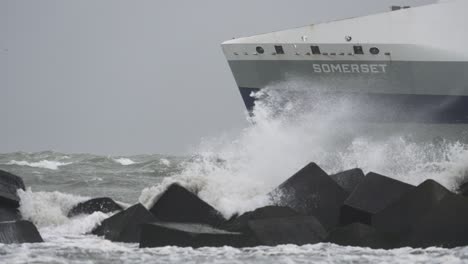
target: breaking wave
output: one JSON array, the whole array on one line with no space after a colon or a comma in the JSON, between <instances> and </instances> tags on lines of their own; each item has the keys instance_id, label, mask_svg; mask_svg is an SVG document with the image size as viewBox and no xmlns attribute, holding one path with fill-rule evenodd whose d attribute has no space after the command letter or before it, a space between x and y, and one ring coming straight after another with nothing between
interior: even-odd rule
<instances>
[{"instance_id":1,"label":"breaking wave","mask_svg":"<svg viewBox=\"0 0 468 264\"><path fill-rule=\"evenodd\" d=\"M96 212L90 215L82 215L71 218L67 217L68 212L76 205L81 202L88 200L88 197L74 195L62 193L57 191L53 192L33 192L29 187L26 191L18 190L18 194L21 200L19 209L23 218L32 222L39 228L41 232L46 238L49 236L58 237L62 235L78 235L87 234L100 224L105 219L111 215L100 212Z\"/></svg>"},{"instance_id":2,"label":"breaking wave","mask_svg":"<svg viewBox=\"0 0 468 264\"><path fill-rule=\"evenodd\" d=\"M128 158L116 158L118 159L114 159L114 161L124 166L131 165L135 164L136 163L132 160Z\"/></svg>"},{"instance_id":3,"label":"breaking wave","mask_svg":"<svg viewBox=\"0 0 468 264\"><path fill-rule=\"evenodd\" d=\"M372 135L374 127L366 127L361 123L348 121L355 115L364 111L372 111L352 102L343 101L339 107L330 108L328 101L317 96L305 98L296 95L295 100L284 100L285 95L275 89L267 89L255 96L260 98L255 107L251 126L245 129L235 138L216 138L202 142L197 151L198 155L183 164L183 170L175 175L164 179L162 183L142 191L139 201L150 207L170 183L178 182L197 194L204 200L213 205L227 217L266 205L270 202L266 194L309 162L315 162L331 174L344 170L359 167L366 172L374 171L411 184L418 184L429 178L435 179L453 191L468 174L468 144L443 139L418 141L414 139L420 134L405 132L392 132L385 127L381 128L383 132L378 136ZM295 92L286 98L292 98Z\"/></svg>"},{"instance_id":4,"label":"breaking wave","mask_svg":"<svg viewBox=\"0 0 468 264\"><path fill-rule=\"evenodd\" d=\"M47 160L43 160L36 162L21 161L11 160L11 161L6 164L9 165L27 166L31 167L40 168L53 170L57 170L59 167L69 165L73 163L69 162L64 162Z\"/></svg>"}]
</instances>

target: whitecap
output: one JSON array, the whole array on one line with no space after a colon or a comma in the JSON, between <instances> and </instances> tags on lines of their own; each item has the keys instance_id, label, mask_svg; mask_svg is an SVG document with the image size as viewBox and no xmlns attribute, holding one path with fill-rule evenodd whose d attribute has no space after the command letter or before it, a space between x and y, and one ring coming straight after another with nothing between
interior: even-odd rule
<instances>
[{"instance_id":1,"label":"whitecap","mask_svg":"<svg viewBox=\"0 0 468 264\"><path fill-rule=\"evenodd\" d=\"M168 159L162 158L161 158L159 162L163 165L168 167L172 164L171 163Z\"/></svg>"},{"instance_id":2,"label":"whitecap","mask_svg":"<svg viewBox=\"0 0 468 264\"><path fill-rule=\"evenodd\" d=\"M6 164L8 165L12 165L27 166L31 167L48 169L53 170L57 170L59 167L69 165L73 163L71 162L63 162L57 161L43 160L36 162L21 161L12 160Z\"/></svg>"},{"instance_id":3,"label":"whitecap","mask_svg":"<svg viewBox=\"0 0 468 264\"><path fill-rule=\"evenodd\" d=\"M124 166L135 164L135 162L128 158L117 158L119 159L114 159L114 161Z\"/></svg>"}]
</instances>

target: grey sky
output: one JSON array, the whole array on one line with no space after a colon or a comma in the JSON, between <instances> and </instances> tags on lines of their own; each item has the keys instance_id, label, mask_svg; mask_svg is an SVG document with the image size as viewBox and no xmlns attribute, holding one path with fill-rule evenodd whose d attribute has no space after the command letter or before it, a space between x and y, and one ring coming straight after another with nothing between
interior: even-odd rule
<instances>
[{"instance_id":1,"label":"grey sky","mask_svg":"<svg viewBox=\"0 0 468 264\"><path fill-rule=\"evenodd\" d=\"M181 154L200 142L201 138L228 133L234 134L249 125L245 120L244 107L220 47L221 42L230 38L257 34L300 26L320 21L355 16L387 10L390 5L415 5L433 2L433 0L302 0L293 1L261 0L237 0L233 1L211 0L187 1L175 0L166 1L78 0L74 1L0 0L0 152L54 150L65 152L86 152L104 154L169 153Z\"/></svg>"}]
</instances>

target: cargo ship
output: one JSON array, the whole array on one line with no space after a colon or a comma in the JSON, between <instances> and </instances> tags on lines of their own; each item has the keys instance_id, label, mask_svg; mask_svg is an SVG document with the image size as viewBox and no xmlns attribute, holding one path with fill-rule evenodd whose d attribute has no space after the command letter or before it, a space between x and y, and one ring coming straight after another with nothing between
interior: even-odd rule
<instances>
[{"instance_id":1,"label":"cargo ship","mask_svg":"<svg viewBox=\"0 0 468 264\"><path fill-rule=\"evenodd\" d=\"M409 126L416 124L428 129L450 130L455 136L468 130L468 17L465 12L468 8L468 0L452 0L416 7L393 7L387 12L329 22L320 23L297 28L248 37L236 38L222 43L222 47L246 107L251 112L257 99L255 93L265 88L282 89L286 90L289 82L300 82L294 89L295 94L319 94L337 98L343 97L358 98L359 104L368 104L381 111L369 111L365 114L358 114L355 118L373 123L402 124Z\"/></svg>"}]
</instances>

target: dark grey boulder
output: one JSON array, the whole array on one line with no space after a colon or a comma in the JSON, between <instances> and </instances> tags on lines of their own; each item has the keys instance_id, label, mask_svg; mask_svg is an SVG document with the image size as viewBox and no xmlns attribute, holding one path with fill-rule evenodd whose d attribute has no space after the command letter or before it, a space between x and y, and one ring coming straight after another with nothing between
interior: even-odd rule
<instances>
[{"instance_id":1,"label":"dark grey boulder","mask_svg":"<svg viewBox=\"0 0 468 264\"><path fill-rule=\"evenodd\" d=\"M468 198L458 195L451 194L444 197L435 208L434 208L420 220L418 224L414 226L410 233L402 242L399 246L408 246L416 248L424 248L433 246L451 248L464 246L468 245Z\"/></svg>"},{"instance_id":2,"label":"dark grey boulder","mask_svg":"<svg viewBox=\"0 0 468 264\"><path fill-rule=\"evenodd\" d=\"M121 242L133 242L135 243L140 241L140 234L141 230L140 225L146 223L154 222L158 220L141 204L136 204L123 211L118 213L103 221L100 226L95 229L92 233L96 235L103 236L107 239L112 241Z\"/></svg>"},{"instance_id":3,"label":"dark grey boulder","mask_svg":"<svg viewBox=\"0 0 468 264\"><path fill-rule=\"evenodd\" d=\"M173 184L166 190L149 211L161 221L185 223L200 223L214 226L218 226L226 221L222 215L217 210L194 194L178 184Z\"/></svg>"},{"instance_id":4,"label":"dark grey boulder","mask_svg":"<svg viewBox=\"0 0 468 264\"><path fill-rule=\"evenodd\" d=\"M427 180L402 196L392 204L376 214L372 216L372 225L379 230L384 232L395 233L401 236L408 234L415 225L432 209L437 206L444 197L452 193L440 184L432 180Z\"/></svg>"},{"instance_id":5,"label":"dark grey boulder","mask_svg":"<svg viewBox=\"0 0 468 264\"><path fill-rule=\"evenodd\" d=\"M344 246L367 247L377 249L388 249L392 248L396 245L398 241L398 237L389 235L378 231L374 228L370 226L360 223L354 223L349 225L337 228L331 231L326 240L328 242Z\"/></svg>"},{"instance_id":6,"label":"dark grey boulder","mask_svg":"<svg viewBox=\"0 0 468 264\"><path fill-rule=\"evenodd\" d=\"M1 208L0 206L0 222L16 221L21 219L21 215L19 211L18 210L14 208L10 208L6 207L7 208Z\"/></svg>"},{"instance_id":7,"label":"dark grey boulder","mask_svg":"<svg viewBox=\"0 0 468 264\"><path fill-rule=\"evenodd\" d=\"M347 225L356 222L365 223L363 224L371 225L373 215L384 209L400 198L404 194L412 190L414 186L396 180L388 177L370 172L364 179L355 189L346 200L341 209L340 221L341 225Z\"/></svg>"},{"instance_id":8,"label":"dark grey boulder","mask_svg":"<svg viewBox=\"0 0 468 264\"><path fill-rule=\"evenodd\" d=\"M329 176L342 187L348 194L348 195L352 193L357 186L361 183L365 176L364 172L360 169L359 168L355 168L355 169L348 170L335 174Z\"/></svg>"},{"instance_id":9,"label":"dark grey boulder","mask_svg":"<svg viewBox=\"0 0 468 264\"><path fill-rule=\"evenodd\" d=\"M0 207L5 207L18 208L19 206L20 199L17 194L17 189L21 189L25 190L25 186L23 180L19 177L6 171L0 170Z\"/></svg>"},{"instance_id":10,"label":"dark grey boulder","mask_svg":"<svg viewBox=\"0 0 468 264\"><path fill-rule=\"evenodd\" d=\"M340 208L347 196L347 193L315 163L310 163L283 183L269 194L277 205L286 206L290 207L298 212L302 214L315 216L322 224L326 229L330 229L334 227L338 224L339 218Z\"/></svg>"},{"instance_id":11,"label":"dark grey boulder","mask_svg":"<svg viewBox=\"0 0 468 264\"><path fill-rule=\"evenodd\" d=\"M242 247L253 245L248 243L248 239L244 234L225 231L201 224L177 223L161 222L142 224L142 232L140 242L140 248L151 247L177 246L180 247L191 247L195 248L204 247L221 247L225 246Z\"/></svg>"},{"instance_id":12,"label":"dark grey boulder","mask_svg":"<svg viewBox=\"0 0 468 264\"><path fill-rule=\"evenodd\" d=\"M108 213L123 210L123 208L113 200L110 198L105 197L101 198L95 198L78 204L71 209L68 214L68 217L71 217L82 214L91 214L99 211L104 213Z\"/></svg>"},{"instance_id":13,"label":"dark grey boulder","mask_svg":"<svg viewBox=\"0 0 468 264\"><path fill-rule=\"evenodd\" d=\"M28 221L17 221L15 222L6 222L0 223L0 243L6 244L25 243L30 243L43 242L42 238L34 224Z\"/></svg>"},{"instance_id":14,"label":"dark grey boulder","mask_svg":"<svg viewBox=\"0 0 468 264\"><path fill-rule=\"evenodd\" d=\"M244 232L248 230L248 222L251 220L255 220L272 218L291 217L295 216L299 216L300 214L294 210L288 207L278 206L268 206L260 208L253 211L245 213L228 221L220 227L223 229L231 231Z\"/></svg>"},{"instance_id":15,"label":"dark grey boulder","mask_svg":"<svg viewBox=\"0 0 468 264\"><path fill-rule=\"evenodd\" d=\"M249 229L249 233L259 245L274 246L284 244L291 244L298 245L311 244L323 242L327 235L327 232L318 219L313 216L295 216L297 217L272 218L256 220L252 220L248 222Z\"/></svg>"}]
</instances>

